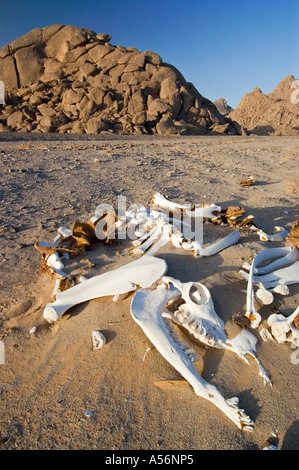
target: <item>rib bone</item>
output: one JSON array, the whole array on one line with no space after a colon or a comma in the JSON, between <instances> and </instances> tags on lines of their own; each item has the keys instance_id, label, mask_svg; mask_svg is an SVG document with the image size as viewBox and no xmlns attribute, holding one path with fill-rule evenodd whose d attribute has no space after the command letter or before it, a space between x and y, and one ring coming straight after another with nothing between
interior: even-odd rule
<instances>
[{"instance_id":1,"label":"rib bone","mask_svg":"<svg viewBox=\"0 0 299 470\"><path fill-rule=\"evenodd\" d=\"M65 312L70 308L80 303L104 296L113 296L123 294L135 290L138 286L146 288L159 280L165 273L167 269L167 265L164 260L148 256L146 256L125 265L115 270L110 271L94 277L63 292L57 293L55 302L50 303L45 307L43 317L50 323L58 321Z\"/></svg>"},{"instance_id":2,"label":"rib bone","mask_svg":"<svg viewBox=\"0 0 299 470\"><path fill-rule=\"evenodd\" d=\"M199 375L185 350L173 339L162 318L162 314L165 309L168 302L177 297L180 292L176 289L168 289L164 286L153 290L142 289L136 292L131 303L131 315L157 349L161 354L191 385L197 395L210 401L222 411L240 428L246 430L252 430L254 425L253 421L247 416L243 410L238 407L238 398L234 397L226 401L215 386L207 382Z\"/></svg>"},{"instance_id":3,"label":"rib bone","mask_svg":"<svg viewBox=\"0 0 299 470\"><path fill-rule=\"evenodd\" d=\"M186 250L192 250L195 257L200 257L211 256L235 244L239 241L239 237L240 235L239 230L236 229L231 233L222 239L218 241L213 244L207 246L203 246L197 241L190 241L183 243L182 248Z\"/></svg>"}]
</instances>

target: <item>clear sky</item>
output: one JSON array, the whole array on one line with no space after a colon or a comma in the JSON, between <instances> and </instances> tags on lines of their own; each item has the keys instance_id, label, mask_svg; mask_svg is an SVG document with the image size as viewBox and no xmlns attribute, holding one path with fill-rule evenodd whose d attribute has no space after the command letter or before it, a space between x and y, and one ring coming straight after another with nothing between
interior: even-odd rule
<instances>
[{"instance_id":1,"label":"clear sky","mask_svg":"<svg viewBox=\"0 0 299 470\"><path fill-rule=\"evenodd\" d=\"M192 82L201 94L212 101L224 96L232 107L236 107L243 95L251 91L256 86L268 94L288 73L299 79L299 0L84 0L0 0L0 48L37 27L42 27L54 24L68 24L90 29L99 33L108 33L112 35L111 45L135 46L140 51L151 50L158 53L164 61L174 65L183 75L187 81Z\"/></svg>"}]
</instances>

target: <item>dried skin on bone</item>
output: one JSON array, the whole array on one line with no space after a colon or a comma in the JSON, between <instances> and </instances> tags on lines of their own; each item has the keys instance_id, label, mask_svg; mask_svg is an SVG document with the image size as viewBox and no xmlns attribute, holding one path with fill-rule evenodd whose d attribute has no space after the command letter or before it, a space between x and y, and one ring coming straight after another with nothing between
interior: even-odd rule
<instances>
[{"instance_id":1,"label":"dried skin on bone","mask_svg":"<svg viewBox=\"0 0 299 470\"><path fill-rule=\"evenodd\" d=\"M238 398L234 397L228 400L223 397L215 386L205 381L197 372L188 354L180 342L178 343L172 336L162 317L162 314L168 303L179 295L180 291L176 289L168 289L165 287L160 287L154 290L141 289L135 293L131 305L131 315L160 353L189 383L193 387L195 394L210 401L231 419L240 429L249 430L253 429L254 423L238 405Z\"/></svg>"}]
</instances>

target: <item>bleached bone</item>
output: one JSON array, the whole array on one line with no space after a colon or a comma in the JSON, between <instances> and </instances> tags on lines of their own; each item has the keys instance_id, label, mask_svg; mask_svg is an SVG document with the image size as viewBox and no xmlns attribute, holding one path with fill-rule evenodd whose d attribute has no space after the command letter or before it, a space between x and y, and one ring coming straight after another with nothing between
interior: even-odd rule
<instances>
[{"instance_id":1,"label":"bleached bone","mask_svg":"<svg viewBox=\"0 0 299 470\"><path fill-rule=\"evenodd\" d=\"M253 421L246 415L244 411L238 407L239 398L235 397L227 400L223 397L215 386L205 381L198 373L188 355L181 345L177 343L171 335L162 317L162 314L168 303L179 295L180 291L174 288L168 290L165 286L152 290L141 289L137 291L132 299L131 308L131 315L160 353L188 382L193 388L196 395L206 399L211 402L230 418L239 428L252 431L254 425Z\"/></svg>"},{"instance_id":2,"label":"bleached bone","mask_svg":"<svg viewBox=\"0 0 299 470\"><path fill-rule=\"evenodd\" d=\"M59 256L56 252L48 256L46 256L45 260L47 265L60 277L64 277L68 275L63 271L64 265Z\"/></svg>"},{"instance_id":3,"label":"bleached bone","mask_svg":"<svg viewBox=\"0 0 299 470\"><path fill-rule=\"evenodd\" d=\"M258 301L263 305L269 305L274 301L274 297L272 293L269 290L265 289L263 285L255 292L255 296Z\"/></svg>"},{"instance_id":4,"label":"bleached bone","mask_svg":"<svg viewBox=\"0 0 299 470\"><path fill-rule=\"evenodd\" d=\"M185 240L183 233L180 230L182 225L188 226L189 230L191 228L189 224L180 220L172 219L170 224L165 214L162 218L159 214L155 214L151 219L146 221L143 227L145 233L139 238L132 243L136 248L132 249L134 254L144 254L152 245L153 247L155 241L160 238L161 242L157 242L158 246L151 249L151 254L156 253L160 247L165 245L167 243L167 239L176 247L192 252L195 257L206 256L210 256L215 254L238 242L239 240L239 230L235 230L227 236L213 244L206 246L202 246L196 239L195 241ZM145 230L150 227L149 231Z\"/></svg>"},{"instance_id":5,"label":"bleached bone","mask_svg":"<svg viewBox=\"0 0 299 470\"><path fill-rule=\"evenodd\" d=\"M72 231L69 229L65 227L60 227L57 231L59 235L61 235L62 238L68 238L72 236Z\"/></svg>"},{"instance_id":6,"label":"bleached bone","mask_svg":"<svg viewBox=\"0 0 299 470\"><path fill-rule=\"evenodd\" d=\"M125 265L119 268L94 277L63 292L57 293L55 302L50 303L45 307L43 315L46 320L50 323L58 321L65 312L70 308L78 304L97 298L105 296L113 296L122 294L133 291L139 286L145 288L149 287L160 279L164 275L167 270L167 265L164 260L148 256L146 256Z\"/></svg>"},{"instance_id":7,"label":"bleached bone","mask_svg":"<svg viewBox=\"0 0 299 470\"><path fill-rule=\"evenodd\" d=\"M284 228L279 226L275 226L274 229L276 233L273 234L269 234L264 231L265 230L259 229L253 225L252 227L251 225L251 230L254 230L259 236L261 241L281 241L285 240L288 234L288 231Z\"/></svg>"},{"instance_id":8,"label":"bleached bone","mask_svg":"<svg viewBox=\"0 0 299 470\"><path fill-rule=\"evenodd\" d=\"M135 248L133 249L133 253L136 254L144 254L154 243L161 235L161 229L160 227L156 227L150 232L150 236L141 244Z\"/></svg>"},{"instance_id":9,"label":"bleached bone","mask_svg":"<svg viewBox=\"0 0 299 470\"><path fill-rule=\"evenodd\" d=\"M93 350L97 350L102 348L106 343L106 338L102 332L98 330L93 330L92 333L92 344Z\"/></svg>"},{"instance_id":10,"label":"bleached bone","mask_svg":"<svg viewBox=\"0 0 299 470\"><path fill-rule=\"evenodd\" d=\"M197 241L189 241L182 244L182 248L185 250L191 250L195 257L202 257L211 256L235 244L239 241L240 234L238 228L228 235L220 240L212 244L207 246L203 246Z\"/></svg>"},{"instance_id":11,"label":"bleached bone","mask_svg":"<svg viewBox=\"0 0 299 470\"><path fill-rule=\"evenodd\" d=\"M181 292L181 296L184 301L173 314L167 309L163 314L163 316L171 319L178 324L186 329L191 334L201 342L209 346L228 350L235 353L248 364L246 357L247 354L251 355L257 362L259 369L259 374L263 379L265 385L271 382L268 375L257 356L255 351L256 349L257 338L250 332L244 330L233 339L228 339L225 330L225 326L223 320L219 318L215 310L213 301L209 290L202 284L198 282L193 282L183 283L178 280L163 275L162 282L168 285L172 285Z\"/></svg>"},{"instance_id":12,"label":"bleached bone","mask_svg":"<svg viewBox=\"0 0 299 470\"><path fill-rule=\"evenodd\" d=\"M161 194L157 193L152 196L151 202L156 205L163 208L169 209L170 211L183 210L191 210L192 208L192 204L182 204L176 203L171 201Z\"/></svg>"},{"instance_id":13,"label":"bleached bone","mask_svg":"<svg viewBox=\"0 0 299 470\"><path fill-rule=\"evenodd\" d=\"M260 287L255 294L258 299L264 304L270 304L273 300L273 296L270 291L278 293L282 295L286 295L290 292L286 286L294 284L299 283L299 261L295 261L292 265L263 275L256 275L252 276L252 281L255 285ZM247 278L249 282L249 276L241 270L240 274Z\"/></svg>"},{"instance_id":14,"label":"bleached bone","mask_svg":"<svg viewBox=\"0 0 299 470\"><path fill-rule=\"evenodd\" d=\"M252 328L257 328L261 320L261 315L255 310L254 299L255 295L254 290L254 285L256 284L265 289L275 289L276 292L284 292L280 288L299 281L298 261L289 266L264 275L254 275L260 264L264 263L267 261L275 259L280 256L283 256L285 262L286 250L281 248L271 248L262 251L255 256L250 267L249 275L241 270L239 273L247 278L247 286L246 309L245 316L250 320Z\"/></svg>"},{"instance_id":15,"label":"bleached bone","mask_svg":"<svg viewBox=\"0 0 299 470\"><path fill-rule=\"evenodd\" d=\"M291 265L274 271L263 275L253 275L253 283L257 282L261 283L264 287L266 289L274 288L278 285L285 285L285 286L297 283L299 282L299 261L296 261Z\"/></svg>"},{"instance_id":16,"label":"bleached bone","mask_svg":"<svg viewBox=\"0 0 299 470\"><path fill-rule=\"evenodd\" d=\"M54 289L52 295L52 301L55 301L56 299L56 295L60 292L64 292L62 291L66 290L64 287L66 281L71 278L68 276L64 276L66 277L59 277L55 282ZM74 282L81 283L87 280L88 279L84 276L80 275L75 277Z\"/></svg>"},{"instance_id":17,"label":"bleached bone","mask_svg":"<svg viewBox=\"0 0 299 470\"><path fill-rule=\"evenodd\" d=\"M268 323L271 328L271 333L274 337L278 343L289 342L293 344L297 347L299 347L299 329L295 325L294 321L299 315L299 307L294 311L288 318L281 314L274 314L270 315L268 319Z\"/></svg>"},{"instance_id":18,"label":"bleached bone","mask_svg":"<svg viewBox=\"0 0 299 470\"><path fill-rule=\"evenodd\" d=\"M194 210L187 210L186 213L189 217L195 217L211 219L215 217L215 212L221 212L221 207L213 203L208 205L204 205L201 207L197 207L196 206Z\"/></svg>"},{"instance_id":19,"label":"bleached bone","mask_svg":"<svg viewBox=\"0 0 299 470\"><path fill-rule=\"evenodd\" d=\"M155 225L152 229L146 232L137 239L133 241L133 246L137 247L141 245L144 241L148 239L156 232L157 228Z\"/></svg>"},{"instance_id":20,"label":"bleached bone","mask_svg":"<svg viewBox=\"0 0 299 470\"><path fill-rule=\"evenodd\" d=\"M282 247L276 249L275 255L277 259L266 265L261 267L256 267L254 270L254 275L265 274L292 263L299 260L299 252L298 248L294 247ZM245 267L245 265L242 266ZM249 267L250 270L250 264Z\"/></svg>"},{"instance_id":21,"label":"bleached bone","mask_svg":"<svg viewBox=\"0 0 299 470\"><path fill-rule=\"evenodd\" d=\"M202 284L198 282L193 282L183 283L171 277L163 276L162 281L168 285L171 285L180 291L181 296L185 303L180 305L173 315L169 311L163 313L163 316L167 316L184 327L200 341L209 346L223 348L226 342L227 338L224 331L224 322L218 316L215 310L214 305L209 290Z\"/></svg>"},{"instance_id":22,"label":"bleached bone","mask_svg":"<svg viewBox=\"0 0 299 470\"><path fill-rule=\"evenodd\" d=\"M240 333L236 337L232 339L228 339L226 344L231 346L231 350L237 354L242 359L249 364L248 360L246 359L246 355L250 355L256 361L259 368L259 374L263 379L264 385L271 384L270 379L260 360L259 359L256 354L256 349L257 339L251 332L246 329L242 329Z\"/></svg>"},{"instance_id":23,"label":"bleached bone","mask_svg":"<svg viewBox=\"0 0 299 470\"><path fill-rule=\"evenodd\" d=\"M262 328L259 333L260 333L260 335L264 342L265 341L273 341L273 337L267 328Z\"/></svg>"},{"instance_id":24,"label":"bleached bone","mask_svg":"<svg viewBox=\"0 0 299 470\"><path fill-rule=\"evenodd\" d=\"M179 210L180 211L186 211L186 214L190 217L212 218L215 216L214 212L221 212L221 207L214 204L215 203L203 205L202 206L191 204L180 204L169 200L164 196L157 192L152 198L151 202L158 206L169 210L174 212Z\"/></svg>"}]
</instances>

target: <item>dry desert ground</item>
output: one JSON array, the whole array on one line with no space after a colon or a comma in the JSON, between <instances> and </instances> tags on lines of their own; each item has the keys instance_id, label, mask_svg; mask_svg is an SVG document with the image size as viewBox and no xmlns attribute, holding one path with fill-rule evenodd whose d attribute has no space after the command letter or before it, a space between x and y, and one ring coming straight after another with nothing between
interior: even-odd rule
<instances>
[{"instance_id":1,"label":"dry desert ground","mask_svg":"<svg viewBox=\"0 0 299 470\"><path fill-rule=\"evenodd\" d=\"M4 450L22 449L39 450L139 450L260 450L268 438L275 436L279 450L299 449L298 392L298 362L293 359L291 345L262 340L258 329L252 332L258 338L257 355L270 376L272 385L264 386L255 362L249 358L249 365L230 352L206 347L195 341L188 333L180 332L184 340L194 348L199 359L195 367L205 380L216 385L226 399L237 395L241 406L255 422L254 432L242 431L211 403L196 396L187 383L172 384L167 382L180 379L180 374L159 354L130 315L132 294L116 303L110 298L101 298L76 306L52 326L43 317L43 308L51 300L55 280L40 268L40 255L33 245L38 241L52 242L60 226L71 228L75 220L88 221L99 203L107 203L117 207L118 196L124 196L128 205L135 203L149 204L152 195L159 192L177 203L215 203L223 207L242 206L246 215L253 214L256 225L271 234L275 225L291 229L298 217L298 138L277 136L114 136L4 133L0 135L1 209L0 236L1 296L0 313L1 341L6 356L0 365L0 448ZM236 312L245 312L246 282L239 274L242 264L251 261L258 252L271 246L284 246L286 242L264 242L252 231L243 229L237 244L213 256L195 259L190 253L167 244L155 255L167 261L169 275L182 281L200 281L210 290L217 313L224 320L227 336L234 337L241 328L231 320ZM107 245L100 243L79 258L69 260L67 270L91 277L134 260L127 243L116 242ZM258 308L262 318L261 327L267 327L267 318L275 309L287 316L298 306L299 295L298 284L293 284L287 296L275 294L273 303ZM211 242L228 234L232 228L221 226L207 227L206 242ZM91 332L96 329L105 332L107 343L101 350L91 350ZM239 181L253 175L253 186L242 186Z\"/></svg>"}]
</instances>

